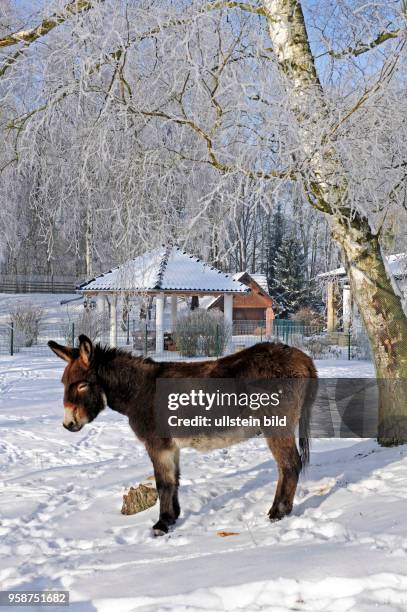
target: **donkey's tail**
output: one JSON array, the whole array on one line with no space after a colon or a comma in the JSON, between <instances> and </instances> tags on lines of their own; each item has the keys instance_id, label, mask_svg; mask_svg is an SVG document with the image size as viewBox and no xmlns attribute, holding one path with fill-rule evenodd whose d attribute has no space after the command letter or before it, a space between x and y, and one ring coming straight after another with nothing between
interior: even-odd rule
<instances>
[{"instance_id":1,"label":"donkey's tail","mask_svg":"<svg viewBox=\"0 0 407 612\"><path fill-rule=\"evenodd\" d=\"M312 407L316 397L318 388L317 372L311 359L311 363L309 369L309 377L307 380L307 386L304 401L301 410L301 414L299 424L299 443L302 469L309 463L310 453L310 432L312 411Z\"/></svg>"}]
</instances>

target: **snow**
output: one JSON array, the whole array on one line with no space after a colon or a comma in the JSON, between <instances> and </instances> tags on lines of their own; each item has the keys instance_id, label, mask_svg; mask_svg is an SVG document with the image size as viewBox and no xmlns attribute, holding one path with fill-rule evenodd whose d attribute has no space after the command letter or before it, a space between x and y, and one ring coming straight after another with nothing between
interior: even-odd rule
<instances>
[{"instance_id":1,"label":"snow","mask_svg":"<svg viewBox=\"0 0 407 612\"><path fill-rule=\"evenodd\" d=\"M236 293L249 292L249 288L236 280L232 276L217 269L174 246L169 248L161 247L149 253L146 253L127 262L111 271L101 275L90 281L79 286L82 291L107 291L111 290L146 291L173 291L232 292Z\"/></svg>"},{"instance_id":2,"label":"snow","mask_svg":"<svg viewBox=\"0 0 407 612\"><path fill-rule=\"evenodd\" d=\"M313 441L311 462L298 487L293 515L272 525L265 518L273 498L277 475L275 464L261 439L249 440L240 445L203 455L191 450L183 451L180 495L182 512L177 528L167 536L154 539L149 531L157 515L157 506L134 517L119 514L124 491L152 474L151 465L141 444L136 441L124 418L108 410L80 432L73 435L62 428L62 387L60 380L64 364L52 356L33 359L21 355L0 358L0 589L69 589L72 612L93 612L243 610L358 612L405 610L407 603L407 529L405 519L407 499L407 446L384 450L372 440L321 439ZM373 376L370 362L317 361L320 376ZM219 530L237 532L239 536L218 537Z\"/></svg>"},{"instance_id":3,"label":"snow","mask_svg":"<svg viewBox=\"0 0 407 612\"><path fill-rule=\"evenodd\" d=\"M319 376L325 378L370 378L374 376L374 367L372 362L360 360L354 361L335 359L325 359L323 360L316 360L315 363L317 364Z\"/></svg>"},{"instance_id":4,"label":"snow","mask_svg":"<svg viewBox=\"0 0 407 612\"><path fill-rule=\"evenodd\" d=\"M394 254L384 257L385 263L387 263L389 270L393 276L398 277L405 277L407 274L407 253L403 252L403 253ZM319 278L324 278L334 276L342 276L346 275L345 267L341 267L318 275Z\"/></svg>"},{"instance_id":5,"label":"snow","mask_svg":"<svg viewBox=\"0 0 407 612\"><path fill-rule=\"evenodd\" d=\"M241 271L236 273L233 275L234 280L240 281L244 275L245 276L247 274L258 284L260 288L268 294L269 292L267 280L267 278L265 274L257 273L249 273L245 271Z\"/></svg>"},{"instance_id":6,"label":"snow","mask_svg":"<svg viewBox=\"0 0 407 612\"><path fill-rule=\"evenodd\" d=\"M10 319L10 312L20 306L32 305L42 309L47 322L60 322L62 317L66 316L67 308L74 306L80 307L84 302L79 294L62 294L40 293L14 294L4 293L0 293L0 324L8 323ZM70 302L66 305L61 305L61 301L64 302Z\"/></svg>"}]
</instances>

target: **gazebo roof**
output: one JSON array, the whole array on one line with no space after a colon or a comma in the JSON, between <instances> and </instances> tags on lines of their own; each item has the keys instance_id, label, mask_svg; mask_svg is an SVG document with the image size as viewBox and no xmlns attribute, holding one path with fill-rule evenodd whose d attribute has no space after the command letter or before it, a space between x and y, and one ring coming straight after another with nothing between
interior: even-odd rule
<instances>
[{"instance_id":1,"label":"gazebo roof","mask_svg":"<svg viewBox=\"0 0 407 612\"><path fill-rule=\"evenodd\" d=\"M164 246L130 260L108 272L100 275L93 279L85 282L78 286L77 290L83 292L115 292L122 291L144 293L175 292L198 293L243 293L250 292L250 288L234 279L232 275L223 272L187 253L177 246Z\"/></svg>"}]
</instances>

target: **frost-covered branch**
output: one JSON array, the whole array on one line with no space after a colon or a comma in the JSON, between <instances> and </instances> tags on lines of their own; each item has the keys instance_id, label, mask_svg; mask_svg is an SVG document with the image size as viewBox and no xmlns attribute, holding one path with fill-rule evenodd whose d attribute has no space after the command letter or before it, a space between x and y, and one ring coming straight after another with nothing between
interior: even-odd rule
<instances>
[{"instance_id":1,"label":"frost-covered branch","mask_svg":"<svg viewBox=\"0 0 407 612\"><path fill-rule=\"evenodd\" d=\"M330 50L325 53L329 54L332 57L336 59L341 59L345 57L352 56L357 57L381 45L389 40L400 38L401 36L405 35L405 31L400 29L392 31L382 32L373 40L369 42L365 43L361 42L357 46L353 47L349 47L345 49L340 51L336 51Z\"/></svg>"},{"instance_id":2,"label":"frost-covered branch","mask_svg":"<svg viewBox=\"0 0 407 612\"><path fill-rule=\"evenodd\" d=\"M0 48L13 46L22 42L30 44L48 33L56 27L69 19L73 16L85 11L87 11L95 5L95 0L74 0L67 4L62 11L54 14L49 17L43 19L41 23L31 28L21 30L8 34L0 39ZM104 0L97 0L98 2Z\"/></svg>"},{"instance_id":3,"label":"frost-covered branch","mask_svg":"<svg viewBox=\"0 0 407 612\"><path fill-rule=\"evenodd\" d=\"M74 0L65 6L63 10L48 17L43 19L39 24L31 28L19 30L8 34L0 38L0 49L13 46L24 43L16 52L4 58L0 67L0 77L4 76L6 72L19 58L23 56L25 51L32 43L45 36L55 28L62 24L74 16L87 11L97 5L98 2L102 2L105 0Z\"/></svg>"}]
</instances>

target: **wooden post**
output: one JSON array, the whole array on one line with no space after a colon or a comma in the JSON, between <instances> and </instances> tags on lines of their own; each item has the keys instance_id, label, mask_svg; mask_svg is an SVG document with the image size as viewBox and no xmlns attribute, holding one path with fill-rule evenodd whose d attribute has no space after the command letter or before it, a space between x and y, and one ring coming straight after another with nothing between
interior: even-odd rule
<instances>
[{"instance_id":1,"label":"wooden post","mask_svg":"<svg viewBox=\"0 0 407 612\"><path fill-rule=\"evenodd\" d=\"M268 307L267 309L266 307L266 335L268 336L272 335L273 325L274 315L272 307Z\"/></svg>"},{"instance_id":2,"label":"wooden post","mask_svg":"<svg viewBox=\"0 0 407 612\"><path fill-rule=\"evenodd\" d=\"M327 332L331 332L335 331L336 327L336 312L335 305L334 288L334 284L332 281L327 284Z\"/></svg>"}]
</instances>

